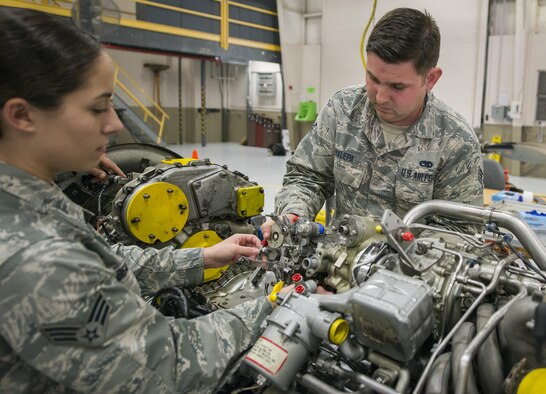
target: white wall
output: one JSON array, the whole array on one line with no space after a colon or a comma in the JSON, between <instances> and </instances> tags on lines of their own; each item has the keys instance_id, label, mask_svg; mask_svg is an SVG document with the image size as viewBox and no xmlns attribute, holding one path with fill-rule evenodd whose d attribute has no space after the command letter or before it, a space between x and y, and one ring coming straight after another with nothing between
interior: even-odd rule
<instances>
[{"instance_id":1,"label":"white wall","mask_svg":"<svg viewBox=\"0 0 546 394\"><path fill-rule=\"evenodd\" d=\"M445 101L472 123L479 126L479 119L474 119L474 105L482 106L476 97L475 87L482 75L484 54L480 52L480 48L485 47L481 29L485 27L487 18L487 0L462 0L455 2L420 0L413 0L410 5L407 1L395 0L380 0L377 4L374 22L379 20L385 13L396 7L407 6L421 10L426 9L437 21L442 37L441 52L438 66L443 69L444 74L434 89L435 94ZM321 84L321 103L325 102L332 93L348 85L363 83L365 76L359 50L361 36L372 10L372 0L323 0L323 54ZM373 23L368 32L367 37L373 27Z\"/></svg>"},{"instance_id":2,"label":"white wall","mask_svg":"<svg viewBox=\"0 0 546 394\"><path fill-rule=\"evenodd\" d=\"M535 117L537 88L539 71L546 71L546 53L544 45L546 41L546 6L535 0L522 0L521 4L523 8L522 26L523 44L520 48L516 43L516 29L515 25L516 13L516 2L500 3L495 5L492 11L492 18L493 34L489 39L486 91L484 107L485 119L484 123L491 124L504 124L509 125L514 122L509 118L502 120L494 119L491 115L492 105L503 105L515 102L521 103L521 119L516 120L523 126L536 126ZM518 58L522 64L521 69L516 71L516 62Z\"/></svg>"},{"instance_id":3,"label":"white wall","mask_svg":"<svg viewBox=\"0 0 546 394\"><path fill-rule=\"evenodd\" d=\"M319 106L323 105L334 92L346 86L363 83L365 75L360 55L360 44L361 36L372 11L373 0L322 0L319 11L315 8L317 3L306 0L278 0L279 23L281 30L281 45L283 52L283 70L287 84L293 86L293 91L287 94L287 108L294 111L305 92L306 87L312 83L318 90L316 95ZM435 88L435 93L459 112L476 127L480 126L482 99L482 91L475 86L483 86L483 78L488 0L462 0L455 2L424 0L414 0L409 5L407 1L397 0L382 0L377 2L375 18L368 32L368 36L375 22L388 11L396 7L409 6L419 9L426 9L438 22L442 36L442 47L439 62L445 73ZM321 19L321 29L317 32L314 24L315 19ZM309 18L304 15L321 13L321 18Z\"/></svg>"}]
</instances>

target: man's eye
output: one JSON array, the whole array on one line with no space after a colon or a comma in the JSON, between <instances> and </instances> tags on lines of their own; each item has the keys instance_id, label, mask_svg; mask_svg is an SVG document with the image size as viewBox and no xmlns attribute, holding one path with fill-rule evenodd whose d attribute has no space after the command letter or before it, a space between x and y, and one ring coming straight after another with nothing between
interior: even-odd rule
<instances>
[{"instance_id":1,"label":"man's eye","mask_svg":"<svg viewBox=\"0 0 546 394\"><path fill-rule=\"evenodd\" d=\"M98 109L93 109L92 111L97 114L101 114L106 112L110 109L108 108L102 108Z\"/></svg>"},{"instance_id":2,"label":"man's eye","mask_svg":"<svg viewBox=\"0 0 546 394\"><path fill-rule=\"evenodd\" d=\"M394 89L398 91L402 90L406 87L405 86L399 85L394 85L393 88Z\"/></svg>"}]
</instances>

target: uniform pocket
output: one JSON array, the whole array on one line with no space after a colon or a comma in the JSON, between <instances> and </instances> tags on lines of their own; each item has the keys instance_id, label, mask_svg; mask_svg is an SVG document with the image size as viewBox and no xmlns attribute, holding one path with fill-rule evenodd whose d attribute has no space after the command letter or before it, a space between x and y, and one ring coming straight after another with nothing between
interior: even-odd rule
<instances>
[{"instance_id":1,"label":"uniform pocket","mask_svg":"<svg viewBox=\"0 0 546 394\"><path fill-rule=\"evenodd\" d=\"M438 154L435 152L418 152L408 151L400 162L396 179L395 191L397 210L399 215L404 214L415 205L432 199L434 194L434 183L437 170L437 160Z\"/></svg>"},{"instance_id":2,"label":"uniform pocket","mask_svg":"<svg viewBox=\"0 0 546 394\"><path fill-rule=\"evenodd\" d=\"M334 171L333 171L336 184L340 183L341 185L348 186L355 189L359 188L361 184L363 178L366 172L366 167L364 167L336 159L334 162Z\"/></svg>"}]
</instances>

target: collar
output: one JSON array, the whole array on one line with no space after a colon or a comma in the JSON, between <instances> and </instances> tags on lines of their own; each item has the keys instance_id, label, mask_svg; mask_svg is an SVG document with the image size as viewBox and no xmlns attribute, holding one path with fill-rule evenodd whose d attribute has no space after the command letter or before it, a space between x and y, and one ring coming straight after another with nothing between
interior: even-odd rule
<instances>
[{"instance_id":1,"label":"collar","mask_svg":"<svg viewBox=\"0 0 546 394\"><path fill-rule=\"evenodd\" d=\"M428 138L430 139L434 137L435 125L435 121L434 116L430 116L433 110L432 109L435 100L436 100L434 95L430 90L425 97L426 102L425 106L420 116L417 120L408 130L408 132L411 128L417 138Z\"/></svg>"}]
</instances>

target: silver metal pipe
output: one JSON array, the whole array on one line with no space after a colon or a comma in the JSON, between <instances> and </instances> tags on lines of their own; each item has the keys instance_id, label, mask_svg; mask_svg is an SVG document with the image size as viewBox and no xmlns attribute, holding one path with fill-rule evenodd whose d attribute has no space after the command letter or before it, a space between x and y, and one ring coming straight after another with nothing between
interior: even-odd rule
<instances>
[{"instance_id":1,"label":"silver metal pipe","mask_svg":"<svg viewBox=\"0 0 546 394\"><path fill-rule=\"evenodd\" d=\"M546 271L546 248L527 223L516 216L509 213L496 211L491 208L484 208L452 202L440 200L432 200L420 204L411 209L404 217L403 222L408 226L427 217L437 215L463 220L475 223L490 222L494 222L513 233L541 269Z\"/></svg>"},{"instance_id":2,"label":"silver metal pipe","mask_svg":"<svg viewBox=\"0 0 546 394\"><path fill-rule=\"evenodd\" d=\"M527 292L525 286L518 281L509 279L504 282L519 288L519 292L508 302L494 314L492 316L483 328L473 339L464 352L460 360L459 369L459 374L457 378L455 394L465 394L466 390L466 385L468 378L470 364L477 351L492 331L504 317L505 315L513 304L520 299L526 296Z\"/></svg>"},{"instance_id":3,"label":"silver metal pipe","mask_svg":"<svg viewBox=\"0 0 546 394\"><path fill-rule=\"evenodd\" d=\"M300 384L308 389L312 392L316 393L333 394L346 394L342 391L340 391L329 385L321 380L310 374L306 374L297 378Z\"/></svg>"},{"instance_id":4,"label":"silver metal pipe","mask_svg":"<svg viewBox=\"0 0 546 394\"><path fill-rule=\"evenodd\" d=\"M474 322L468 321L461 325L453 337L451 344L451 366L452 380L456 381L460 373L459 366L460 362L459 362L467 347L474 337L476 332ZM465 394L478 394L478 392L475 375L472 365L469 370Z\"/></svg>"},{"instance_id":5,"label":"silver metal pipe","mask_svg":"<svg viewBox=\"0 0 546 394\"><path fill-rule=\"evenodd\" d=\"M399 372L399 377L397 383L395 387L395 390L400 393L405 393L410 383L410 379L411 377L408 369L404 368L401 368Z\"/></svg>"},{"instance_id":6,"label":"silver metal pipe","mask_svg":"<svg viewBox=\"0 0 546 394\"><path fill-rule=\"evenodd\" d=\"M481 300L495 288L499 281L501 273L506 265L509 264L518 257L514 255L510 255L496 266L490 282L487 287L483 283L475 281L469 279L461 278L462 280L466 280L467 283L481 287L481 291L475 300L446 336L446 337L441 340L436 349L429 360L414 389L413 394L419 394L425 384L427 376L430 371L435 360L447 345L457 330L475 310L480 304Z\"/></svg>"},{"instance_id":7,"label":"silver metal pipe","mask_svg":"<svg viewBox=\"0 0 546 394\"><path fill-rule=\"evenodd\" d=\"M468 280L469 283L478 285L482 288L481 292L465 313L453 327L443 340L439 343L436 349L430 358L413 391L412 394L419 394L423 387L426 381L426 379L430 371L435 360L438 356L445 348L458 329L474 311L479 305L481 301L487 294L485 285L479 282Z\"/></svg>"},{"instance_id":8,"label":"silver metal pipe","mask_svg":"<svg viewBox=\"0 0 546 394\"><path fill-rule=\"evenodd\" d=\"M502 392L502 384L504 380L502 356L501 355L496 333L494 330L487 338L479 350L477 356L477 363L478 375L480 378L480 385L484 393L491 393ZM477 311L476 324L476 329L479 333L496 310L492 304L486 303L479 306Z\"/></svg>"},{"instance_id":9,"label":"silver metal pipe","mask_svg":"<svg viewBox=\"0 0 546 394\"><path fill-rule=\"evenodd\" d=\"M358 382L364 385L369 388L373 389L375 392L383 394L399 394L399 392L394 389L383 384L363 374L359 373L354 373L349 376L354 379Z\"/></svg>"},{"instance_id":10,"label":"silver metal pipe","mask_svg":"<svg viewBox=\"0 0 546 394\"><path fill-rule=\"evenodd\" d=\"M370 362L380 367L392 370L397 372L398 376L395 388L395 391L401 393L405 393L410 382L410 374L408 370L404 368L397 362L379 353L374 352L370 352L367 358Z\"/></svg>"}]
</instances>

